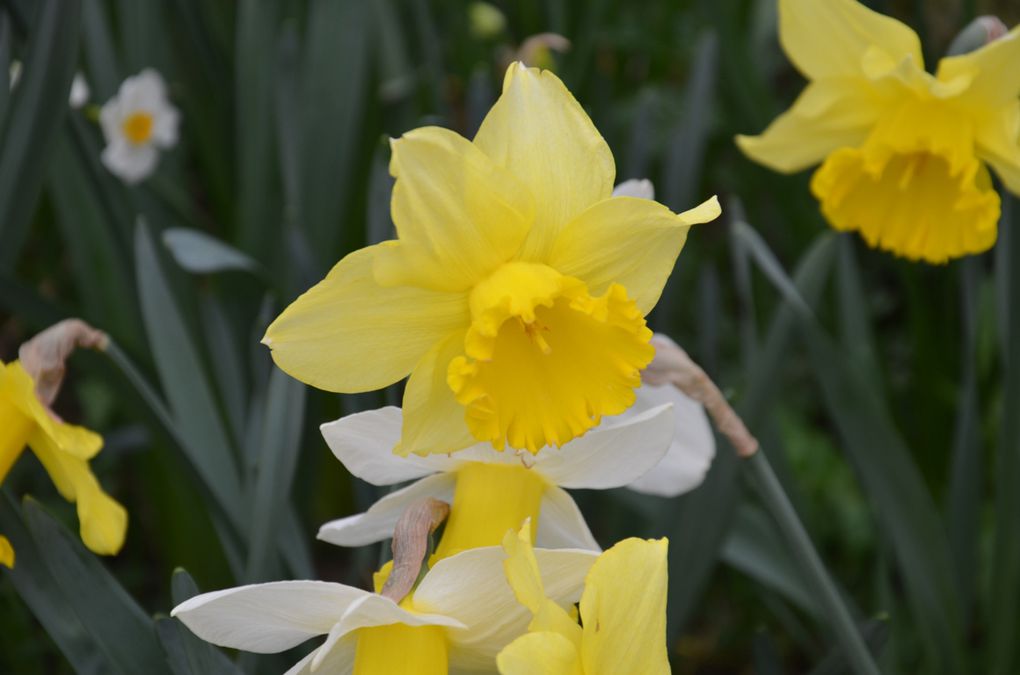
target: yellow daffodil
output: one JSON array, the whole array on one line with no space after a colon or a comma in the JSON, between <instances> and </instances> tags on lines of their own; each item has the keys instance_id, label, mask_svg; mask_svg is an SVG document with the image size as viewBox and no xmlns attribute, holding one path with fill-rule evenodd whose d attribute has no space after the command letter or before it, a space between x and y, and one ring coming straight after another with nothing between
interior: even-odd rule
<instances>
[{"instance_id":1,"label":"yellow daffodil","mask_svg":"<svg viewBox=\"0 0 1020 675\"><path fill-rule=\"evenodd\" d=\"M42 464L62 496L77 505L81 537L86 546L98 554L111 555L117 553L123 544L127 523L127 514L123 507L106 494L89 468L88 461L101 450L103 442L99 435L87 429L62 422L39 400L35 390L35 383L19 361L4 365L0 361L0 482L28 445ZM14 552L8 540L0 535L0 563L11 567L14 563Z\"/></svg>"},{"instance_id":2,"label":"yellow daffodil","mask_svg":"<svg viewBox=\"0 0 1020 675\"><path fill-rule=\"evenodd\" d=\"M679 216L652 200L611 196L615 173L613 155L587 115L555 75L516 64L509 67L501 94L472 142L446 129L428 127L412 131L392 143L391 173L396 177L391 206L398 238L348 254L323 280L291 304L269 328L264 339L279 367L304 382L330 391L357 392L382 388L410 374L405 391L403 427L398 454L449 453L483 441L536 453L545 445L560 446L597 425L603 416L620 414L633 403L641 372L654 355L644 317L655 304L692 224L714 219L720 211L715 198Z\"/></svg>"},{"instance_id":3,"label":"yellow daffodil","mask_svg":"<svg viewBox=\"0 0 1020 675\"><path fill-rule=\"evenodd\" d=\"M506 556L498 546L469 550L438 562L427 571L414 592L398 604L383 595L340 584L320 581L284 581L238 587L199 595L177 606L172 613L198 636L217 645L260 653L273 653L287 650L313 637L326 634L326 640L286 672L290 675L307 675L311 673L369 675L445 675L451 668L455 672L492 670L497 653L525 630L528 622L527 611L517 603L501 572L500 561ZM554 601L566 605L576 601L586 574L596 556L588 551L538 549L536 570ZM377 574L377 591L382 584Z\"/></svg>"},{"instance_id":4,"label":"yellow daffodil","mask_svg":"<svg viewBox=\"0 0 1020 675\"><path fill-rule=\"evenodd\" d=\"M715 454L715 442L703 407L671 386L642 385L636 392L637 400L624 414L603 420L599 427L559 449L546 447L533 457L494 451L490 444L481 443L451 455L397 457L389 451L399 439L401 422L400 408L391 407L357 413L320 426L329 447L350 473L374 485L386 486L415 481L390 492L364 512L326 523L321 527L317 538L340 546L360 546L391 538L400 515L412 504L428 496L451 503L450 515L435 554L440 558L474 546L498 545L508 529L515 529L529 517L536 544L548 548L576 548L600 550L572 496L563 488L604 489L624 486L649 495L676 496L700 485Z\"/></svg>"},{"instance_id":5,"label":"yellow daffodil","mask_svg":"<svg viewBox=\"0 0 1020 675\"><path fill-rule=\"evenodd\" d=\"M1009 191L1020 194L1020 38L1017 30L969 54L941 59L935 75L925 72L919 39L909 27L851 0L779 0L780 40L792 63L811 81L790 110L776 119L759 137L737 137L738 144L748 156L778 171L795 172L822 161L810 184L829 223L838 230L858 231L870 246L882 248L906 257L935 263L988 249L995 243L1001 204L985 165L992 167Z\"/></svg>"},{"instance_id":6,"label":"yellow daffodil","mask_svg":"<svg viewBox=\"0 0 1020 675\"><path fill-rule=\"evenodd\" d=\"M519 533L507 532L503 546L508 556L504 563L506 576L517 598L534 615L526 634L513 641L497 657L498 671L504 675L585 675L631 673L650 675L670 672L665 641L668 540L644 540L632 538L621 541L599 556L588 572L579 606L580 626L574 616L547 596L531 544L529 527L524 526Z\"/></svg>"}]
</instances>

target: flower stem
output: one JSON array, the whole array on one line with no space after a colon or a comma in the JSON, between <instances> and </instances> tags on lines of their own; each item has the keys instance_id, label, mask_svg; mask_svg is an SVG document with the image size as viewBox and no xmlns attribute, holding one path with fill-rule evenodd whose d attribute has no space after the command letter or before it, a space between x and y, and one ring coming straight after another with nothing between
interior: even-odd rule
<instances>
[{"instance_id":1,"label":"flower stem","mask_svg":"<svg viewBox=\"0 0 1020 675\"><path fill-rule=\"evenodd\" d=\"M756 485L762 499L775 520L818 598L853 671L859 675L879 675L880 671L865 643L860 631L844 601L822 562L794 508L782 487L765 453L760 450L745 458L756 480Z\"/></svg>"}]
</instances>

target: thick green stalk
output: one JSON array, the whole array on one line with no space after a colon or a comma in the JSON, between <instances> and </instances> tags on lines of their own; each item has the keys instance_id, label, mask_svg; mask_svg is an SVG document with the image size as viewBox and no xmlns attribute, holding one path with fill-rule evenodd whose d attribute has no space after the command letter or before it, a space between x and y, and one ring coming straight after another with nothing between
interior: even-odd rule
<instances>
[{"instance_id":1,"label":"thick green stalk","mask_svg":"<svg viewBox=\"0 0 1020 675\"><path fill-rule=\"evenodd\" d=\"M859 629L813 545L810 538L763 451L759 450L745 459L756 479L755 484L765 505L778 525L826 613L837 638L853 671L859 675L879 675L880 671L865 643Z\"/></svg>"}]
</instances>

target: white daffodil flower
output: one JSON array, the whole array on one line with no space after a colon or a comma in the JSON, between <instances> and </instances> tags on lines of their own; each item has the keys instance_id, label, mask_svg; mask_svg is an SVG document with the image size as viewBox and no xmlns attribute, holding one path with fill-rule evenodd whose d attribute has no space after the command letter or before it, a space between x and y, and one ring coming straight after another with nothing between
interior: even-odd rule
<instances>
[{"instance_id":1,"label":"white daffodil flower","mask_svg":"<svg viewBox=\"0 0 1020 675\"><path fill-rule=\"evenodd\" d=\"M117 95L104 104L100 113L100 121L107 144L102 154L102 162L111 172L129 184L137 183L153 173L159 158L159 151L173 146L177 143L179 115L177 109L168 101L165 83L159 73L152 69L146 69L137 75L126 79L121 85Z\"/></svg>"},{"instance_id":2,"label":"white daffodil flower","mask_svg":"<svg viewBox=\"0 0 1020 675\"><path fill-rule=\"evenodd\" d=\"M546 447L534 456L497 451L485 443L448 455L398 457L391 451L401 436L401 409L392 407L350 415L321 426L322 435L336 456L352 474L374 485L391 485L415 479L415 483L386 495L364 512L327 523L321 527L317 538L339 546L359 546L387 539L407 505L429 496L452 503L451 514L436 553L440 557L474 546L489 545L530 516L536 542L543 547L600 550L573 499L563 488L605 489L626 486L645 493L671 497L700 485L715 453L714 439L703 407L670 386L642 386L638 389L636 403L622 415L604 419L600 425L559 448Z\"/></svg>"},{"instance_id":3,"label":"white daffodil flower","mask_svg":"<svg viewBox=\"0 0 1020 675\"><path fill-rule=\"evenodd\" d=\"M326 641L287 671L286 675L328 675L382 673L390 675L444 675L450 670L494 670L496 654L527 630L532 614L518 603L504 576L502 565L507 556L499 546L469 550L435 563L411 595L398 604L381 595L341 584L319 581L285 581L245 586L198 595L177 606L171 613L202 639L221 646L259 653L273 653L290 649L311 638L326 634ZM580 598L586 574L598 556L588 550L534 550L546 595L566 609Z\"/></svg>"}]
</instances>

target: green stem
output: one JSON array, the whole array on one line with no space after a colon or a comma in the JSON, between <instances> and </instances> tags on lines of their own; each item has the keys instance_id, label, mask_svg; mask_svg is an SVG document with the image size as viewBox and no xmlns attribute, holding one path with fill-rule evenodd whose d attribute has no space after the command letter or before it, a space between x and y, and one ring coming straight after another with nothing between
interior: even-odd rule
<instances>
[{"instance_id":1,"label":"green stem","mask_svg":"<svg viewBox=\"0 0 1020 675\"><path fill-rule=\"evenodd\" d=\"M819 600L853 671L859 675L879 675L880 671L867 647L858 627L822 562L797 514L763 451L759 450L746 459L756 479L756 484L763 501L777 523Z\"/></svg>"}]
</instances>

